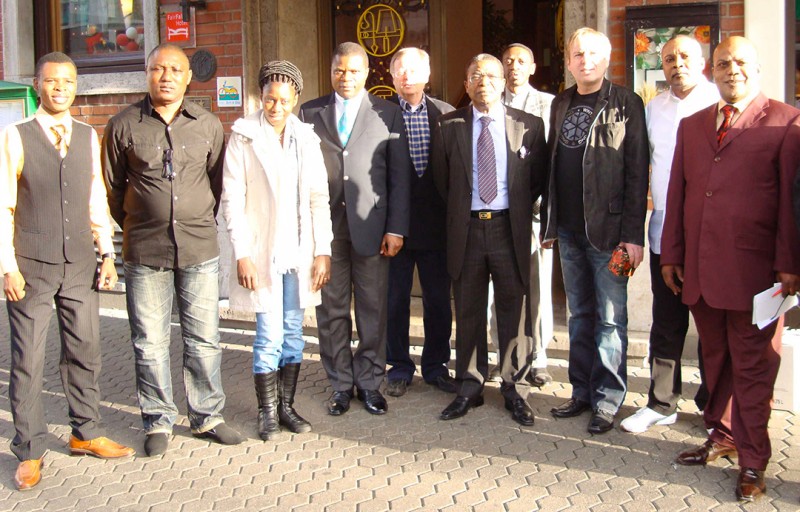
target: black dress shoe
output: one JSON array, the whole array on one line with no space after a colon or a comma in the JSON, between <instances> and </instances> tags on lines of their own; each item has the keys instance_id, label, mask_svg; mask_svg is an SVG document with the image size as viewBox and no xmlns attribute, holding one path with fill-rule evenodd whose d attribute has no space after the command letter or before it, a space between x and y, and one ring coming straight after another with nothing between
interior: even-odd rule
<instances>
[{"instance_id":1,"label":"black dress shoe","mask_svg":"<svg viewBox=\"0 0 800 512\"><path fill-rule=\"evenodd\" d=\"M400 397L404 395L407 391L408 384L405 380L399 379L401 380L389 380L385 388L385 393L390 396L395 397Z\"/></svg>"},{"instance_id":2,"label":"black dress shoe","mask_svg":"<svg viewBox=\"0 0 800 512\"><path fill-rule=\"evenodd\" d=\"M565 418L574 417L579 415L590 408L589 402L574 398L570 398L567 402L557 407L551 408L551 413L554 417L561 418Z\"/></svg>"},{"instance_id":3,"label":"black dress shoe","mask_svg":"<svg viewBox=\"0 0 800 512\"><path fill-rule=\"evenodd\" d=\"M427 384L437 387L440 390L447 393L457 393L457 381L452 377L448 374L444 374L437 377L431 381L426 381Z\"/></svg>"},{"instance_id":4,"label":"black dress shoe","mask_svg":"<svg viewBox=\"0 0 800 512\"><path fill-rule=\"evenodd\" d=\"M739 500L751 502L757 497L766 493L766 486L764 478L764 472L750 468L742 467L739 474L737 481L736 495Z\"/></svg>"},{"instance_id":5,"label":"black dress shoe","mask_svg":"<svg viewBox=\"0 0 800 512\"><path fill-rule=\"evenodd\" d=\"M378 415L382 415L386 413L388 408L386 400L378 390L364 390L358 389L357 396L359 400L363 401L365 409L371 414Z\"/></svg>"},{"instance_id":6,"label":"black dress shoe","mask_svg":"<svg viewBox=\"0 0 800 512\"><path fill-rule=\"evenodd\" d=\"M607 432L613 428L614 424L614 416L603 411L597 411L592 416L587 429L589 433L595 434L599 434Z\"/></svg>"},{"instance_id":7,"label":"black dress shoe","mask_svg":"<svg viewBox=\"0 0 800 512\"><path fill-rule=\"evenodd\" d=\"M346 391L334 391L331 395L327 403L328 408L328 412L330 415L337 416L344 414L349 410L350 404L353 394L351 390Z\"/></svg>"},{"instance_id":8,"label":"black dress shoe","mask_svg":"<svg viewBox=\"0 0 800 512\"><path fill-rule=\"evenodd\" d=\"M440 416L440 420L450 420L462 417L467 413L470 408L482 406L484 402L483 396L481 395L471 399L469 397L457 396L442 412Z\"/></svg>"},{"instance_id":9,"label":"black dress shoe","mask_svg":"<svg viewBox=\"0 0 800 512\"><path fill-rule=\"evenodd\" d=\"M722 445L708 439L701 445L695 448L683 452L679 454L675 461L676 463L687 466L700 465L704 465L708 462L712 462L721 457L729 458L733 457L737 457L738 453L735 447L730 447Z\"/></svg>"},{"instance_id":10,"label":"black dress shoe","mask_svg":"<svg viewBox=\"0 0 800 512\"><path fill-rule=\"evenodd\" d=\"M521 398L516 398L512 400L505 398L505 408L511 412L512 419L523 426L530 426L534 425L534 416L531 408L526 400Z\"/></svg>"}]
</instances>

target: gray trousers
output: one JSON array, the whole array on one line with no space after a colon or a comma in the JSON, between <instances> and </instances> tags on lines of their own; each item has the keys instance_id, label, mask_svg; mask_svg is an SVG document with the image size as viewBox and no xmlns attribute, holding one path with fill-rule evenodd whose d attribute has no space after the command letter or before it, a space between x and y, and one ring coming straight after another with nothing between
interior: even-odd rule
<instances>
[{"instance_id":1,"label":"gray trousers","mask_svg":"<svg viewBox=\"0 0 800 512\"><path fill-rule=\"evenodd\" d=\"M72 434L80 439L87 440L103 435L99 423L99 391L98 382L101 363L99 332L99 296L94 286L97 264L93 259L74 263L49 264L17 256L17 261L26 283L24 299L16 302L7 301L12 351L9 390L11 409L16 432L10 448L20 461L40 458L45 454L47 429L42 399L46 339L54 300L58 320L61 345L59 368L65 396L67 400Z\"/></svg>"},{"instance_id":2,"label":"gray trousers","mask_svg":"<svg viewBox=\"0 0 800 512\"><path fill-rule=\"evenodd\" d=\"M389 259L380 255L363 256L355 252L349 240L336 240L332 241L331 278L328 284L322 288L322 304L316 308L321 361L334 391L350 391L354 386L363 390L377 390L385 376L386 356L386 339ZM355 321L359 342L355 351L351 351L350 344L352 334L351 295L355 303Z\"/></svg>"}]
</instances>

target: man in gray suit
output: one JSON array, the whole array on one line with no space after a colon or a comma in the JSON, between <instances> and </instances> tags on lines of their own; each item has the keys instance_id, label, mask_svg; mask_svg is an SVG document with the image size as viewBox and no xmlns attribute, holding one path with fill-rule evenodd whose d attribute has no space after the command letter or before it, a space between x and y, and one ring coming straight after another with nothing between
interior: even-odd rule
<instances>
[{"instance_id":1,"label":"man in gray suit","mask_svg":"<svg viewBox=\"0 0 800 512\"><path fill-rule=\"evenodd\" d=\"M330 282L322 289L322 303L317 309L321 359L334 391L327 404L329 414L336 416L346 413L355 387L368 412L372 414L384 414L387 409L386 401L378 389L385 375L389 256L394 257L402 247L409 228L410 179L412 167L402 113L398 105L376 97L365 91L368 69L368 56L357 43L345 42L336 47L331 66L331 82L335 93L302 104L300 119L312 124L319 137L329 179L333 232ZM350 312L351 292L355 299L355 313L359 345L353 354L350 348L352 321Z\"/></svg>"},{"instance_id":2,"label":"man in gray suit","mask_svg":"<svg viewBox=\"0 0 800 512\"><path fill-rule=\"evenodd\" d=\"M433 140L433 167L436 184L447 203L447 255L448 271L453 281L457 330L456 341L456 377L461 381L457 397L441 414L440 419L449 420L464 416L469 409L483 404L482 389L488 373L486 318L489 278L494 282L502 379L501 390L513 419L524 426L534 425L533 413L526 400L530 387L527 379L532 361L530 318L526 319L523 333L524 303L528 292L531 239L532 205L541 192L546 175L547 157L543 120L533 115L504 107L501 98L505 83L501 61L491 55L481 54L473 58L468 67L465 86L473 105L441 116Z\"/></svg>"}]
</instances>

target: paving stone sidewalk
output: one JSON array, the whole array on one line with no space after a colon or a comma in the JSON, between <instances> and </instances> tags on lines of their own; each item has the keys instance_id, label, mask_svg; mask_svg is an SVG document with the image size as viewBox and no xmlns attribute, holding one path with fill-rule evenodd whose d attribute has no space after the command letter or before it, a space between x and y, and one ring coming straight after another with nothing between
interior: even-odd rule
<instances>
[{"instance_id":1,"label":"paving stone sidewalk","mask_svg":"<svg viewBox=\"0 0 800 512\"><path fill-rule=\"evenodd\" d=\"M8 398L10 356L7 315L0 315L0 510L155 511L383 511L440 510L463 511L602 511L697 510L800 511L800 428L797 415L775 410L769 423L774 455L767 473L768 496L756 503L740 507L733 494L738 468L724 460L699 468L674 467L672 460L679 450L704 441L703 424L692 402L683 401L677 425L655 428L640 436L616 430L594 437L586 432L589 415L560 421L551 417L548 410L570 396L565 360L550 360L555 382L529 397L537 419L534 427L521 427L511 420L495 383L486 387L486 404L458 420L443 422L436 417L452 398L416 378L406 397L390 398L388 415L371 417L356 400L343 418L328 417L322 404L330 392L313 337L307 345L296 408L315 426L312 433L296 435L284 432L277 441L263 442L257 437L255 399L251 373L253 331L224 329L223 379L227 398L225 419L248 438L242 446L224 447L191 437L185 416L181 416L166 456L154 458L143 457L141 423L135 393L134 365L127 320L117 312L105 309L100 323L103 342L102 413L110 437L135 447L142 455L115 461L69 456L65 446L69 433L66 407L58 372L58 341L54 318L51 325L45 372L45 399L50 435L42 483L32 491L17 492L12 481L17 461L7 447L14 433ZM629 367L630 392L619 417L623 418L645 403L648 369ZM171 362L176 402L183 415L186 410L182 383L180 331L173 327ZM685 370L685 394L691 397L696 389L697 369L690 367Z\"/></svg>"}]
</instances>

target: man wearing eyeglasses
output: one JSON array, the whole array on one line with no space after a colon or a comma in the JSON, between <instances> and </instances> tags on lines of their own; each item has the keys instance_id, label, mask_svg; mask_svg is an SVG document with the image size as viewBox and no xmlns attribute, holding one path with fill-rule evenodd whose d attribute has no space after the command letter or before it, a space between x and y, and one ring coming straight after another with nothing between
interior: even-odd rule
<instances>
[{"instance_id":1,"label":"man wearing eyeglasses","mask_svg":"<svg viewBox=\"0 0 800 512\"><path fill-rule=\"evenodd\" d=\"M617 245L625 249L634 268L643 261L644 225L647 203L649 151L643 103L634 91L613 84L604 78L611 54L611 43L604 34L585 27L574 32L567 44L567 67L577 83L560 94L552 102L550 128L551 170L542 213L542 224L545 228L543 247L552 247L554 240L558 241L569 312L568 326L570 343L569 378L572 388L572 398L550 411L556 417L575 417L588 410L594 412L586 429L594 435L609 431L627 392L627 276L614 274L607 268L613 251Z\"/></svg>"},{"instance_id":2,"label":"man wearing eyeglasses","mask_svg":"<svg viewBox=\"0 0 800 512\"><path fill-rule=\"evenodd\" d=\"M360 45L347 41L336 48L331 65L331 82L334 92L303 104L300 111L301 120L312 124L321 141L321 147L328 174L333 234L330 281L322 290L322 303L316 310L319 334L321 360L333 389L327 404L328 414L341 416L349 410L354 388L368 413L379 415L387 413L387 404L379 389L385 375L389 259L395 256L402 247L409 228L409 190L412 167L402 113L398 105L369 94L365 89L369 63L367 54ZM351 295L355 301L355 317L359 343L354 352L350 348L352 330Z\"/></svg>"},{"instance_id":3,"label":"man wearing eyeglasses","mask_svg":"<svg viewBox=\"0 0 800 512\"><path fill-rule=\"evenodd\" d=\"M183 99L192 76L188 59L180 47L163 43L148 55L146 70L148 93L143 99L112 118L106 128L103 145L105 178L111 215L123 229L123 253L128 312L135 358L138 396L146 437L144 448L148 456L160 455L166 451L178 411L173 400L169 352L173 296L176 292L184 351L183 366L190 425L193 435L225 444L239 444L243 438L223 422L222 411L225 401L220 372L218 285L219 252L215 218L221 194L224 143L222 126L217 118L202 108Z\"/></svg>"},{"instance_id":4,"label":"man wearing eyeglasses","mask_svg":"<svg viewBox=\"0 0 800 512\"><path fill-rule=\"evenodd\" d=\"M452 420L463 416L472 408L483 404L483 388L488 375L487 321L488 287L490 277L494 284L502 380L501 391L513 420L524 426L534 425L534 415L527 401L530 385L527 378L532 364L532 347L530 319L524 310L528 288L533 204L540 195L547 171L547 156L543 121L538 117L503 105L501 99L505 84L502 64L495 56L480 54L472 59L467 69L465 87L473 104L440 117L433 139L432 160L436 185L446 202L447 230L447 268L453 281L456 321L456 378L460 380L457 397L441 413L440 420Z\"/></svg>"}]
</instances>

